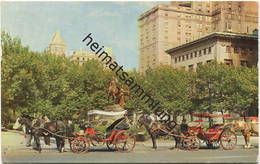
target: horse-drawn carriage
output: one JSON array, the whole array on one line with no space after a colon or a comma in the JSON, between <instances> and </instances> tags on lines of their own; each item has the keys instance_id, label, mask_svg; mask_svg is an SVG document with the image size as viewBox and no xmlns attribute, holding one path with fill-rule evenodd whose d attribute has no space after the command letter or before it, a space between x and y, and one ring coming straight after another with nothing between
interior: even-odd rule
<instances>
[{"instance_id":1,"label":"horse-drawn carriage","mask_svg":"<svg viewBox=\"0 0 260 164\"><path fill-rule=\"evenodd\" d=\"M39 119L28 116L22 116L17 118L16 122L13 128L17 129L23 125L28 128L32 132L30 134L34 139L36 147L33 148L41 152L40 137L52 137L56 139L57 148L60 152L64 151L65 138L69 140L71 150L76 153L89 151L90 146L96 146L97 143L105 143L110 150L115 149L121 152L129 152L133 150L135 146L136 139L134 134L129 130L129 126L125 125L128 122L126 121L127 117L125 116L115 121L106 129L106 133L104 134L99 133L98 131L89 124L84 127L84 133L72 133L68 134L69 128L65 122L61 121L43 122Z\"/></svg>"},{"instance_id":2,"label":"horse-drawn carriage","mask_svg":"<svg viewBox=\"0 0 260 164\"><path fill-rule=\"evenodd\" d=\"M84 133L77 133L76 132L75 137L72 137L68 138L70 143L70 147L72 151L73 152L77 153L84 152L88 151L91 146L95 146L99 144L100 143L106 143L106 145L109 150L113 150L114 149L120 152L129 152L133 150L135 146L136 141L135 136L129 129L129 127L125 126L117 126L126 120L125 119L124 117L119 119L114 122L106 129L106 133L102 134L98 132L89 124L87 124Z\"/></svg>"},{"instance_id":3,"label":"horse-drawn carriage","mask_svg":"<svg viewBox=\"0 0 260 164\"><path fill-rule=\"evenodd\" d=\"M170 128L164 122L164 124L157 120L152 121L149 117L145 115L139 118L139 123L145 126L149 133L152 139L153 144L153 148L157 149L156 140L156 136L164 136L166 135L174 137L175 141L175 148L178 148L188 150L199 150L201 141L206 142L207 146L211 148L217 145L221 145L224 150L230 150L234 149L237 143L237 137L235 133L229 129L227 125L221 124L216 124L208 128L204 128L203 124L201 124L204 120L197 120L195 121L197 125L193 126L188 126L186 121L178 125L175 121L175 125ZM221 115L215 115L203 113L204 114L194 114L194 116L207 118L222 117L226 117Z\"/></svg>"},{"instance_id":4,"label":"horse-drawn carriage","mask_svg":"<svg viewBox=\"0 0 260 164\"><path fill-rule=\"evenodd\" d=\"M237 137L235 133L236 132L231 131L228 126L226 126L223 124L217 124L213 125L208 128L205 129L202 123L204 121L202 120L195 120L196 123L198 123L197 125L188 127L187 135L194 135L198 137L201 140L206 143L209 148L212 148L217 145L221 145L221 147L225 150L230 150L234 149L237 143ZM193 116L208 118L224 117L226 116L220 115L216 115L205 113L201 113L199 114L193 114Z\"/></svg>"}]
</instances>

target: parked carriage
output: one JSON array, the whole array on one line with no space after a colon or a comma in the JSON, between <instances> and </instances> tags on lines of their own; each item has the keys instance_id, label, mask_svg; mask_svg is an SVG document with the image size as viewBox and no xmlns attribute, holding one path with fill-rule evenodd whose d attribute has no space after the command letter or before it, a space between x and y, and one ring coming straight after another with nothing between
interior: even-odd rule
<instances>
[{"instance_id":1,"label":"parked carriage","mask_svg":"<svg viewBox=\"0 0 260 164\"><path fill-rule=\"evenodd\" d=\"M231 131L228 127L223 124L216 124L206 129L204 129L204 126L200 123L204 121L202 120L196 120L195 122L199 123L197 125L188 127L188 129L187 134L191 136L196 136L201 140L206 143L209 148L211 148L215 146L215 145L219 145L225 150L230 150L234 149L237 143L237 137L235 133L236 132ZM225 115L216 115L205 113L201 113L199 114L193 114L193 116L208 118L223 117L225 117Z\"/></svg>"},{"instance_id":2,"label":"parked carriage","mask_svg":"<svg viewBox=\"0 0 260 164\"><path fill-rule=\"evenodd\" d=\"M114 122L106 129L106 133L102 134L94 129L90 124L87 125L85 129L84 133L76 133L74 137L69 138L70 146L72 152L78 153L83 152L87 152L90 148L91 146L95 146L99 143L105 143L108 149L111 150L115 149L116 150L120 152L129 152L133 150L135 146L136 140L135 135L130 131L128 127L120 128L115 128L116 126L122 122L126 118L120 118Z\"/></svg>"}]
</instances>

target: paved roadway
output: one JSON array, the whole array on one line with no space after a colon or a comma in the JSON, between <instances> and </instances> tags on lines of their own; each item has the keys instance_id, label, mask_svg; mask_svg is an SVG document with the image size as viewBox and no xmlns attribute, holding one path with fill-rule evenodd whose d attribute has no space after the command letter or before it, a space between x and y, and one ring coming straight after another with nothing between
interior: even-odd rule
<instances>
[{"instance_id":1,"label":"paved roadway","mask_svg":"<svg viewBox=\"0 0 260 164\"><path fill-rule=\"evenodd\" d=\"M131 162L138 163L144 162L149 163L188 163L192 162L203 163L209 163L213 162L218 163L256 163L258 156L258 137L253 137L252 141L254 148L250 149L243 149L242 146L244 143L242 137L238 136L238 144L237 148L231 151L224 150L218 149L206 149L202 144L202 148L198 151L171 150L170 147L173 146L173 142L169 141L161 140L159 142L159 147L157 151L151 149L151 142L138 142L134 151L130 153L110 152L102 145L99 147L92 149L87 153L75 154L70 151L67 144L66 148L67 152L59 153L55 148L55 144L51 144L51 146L43 146L43 150L42 153L38 153L30 148L26 148L23 141L24 139L22 135L18 133L14 132L2 132L2 160L7 163L17 163L15 162L29 163L33 162L34 163L39 162L44 163L48 162L71 163L75 162L80 163L98 163L102 162L109 163L109 162L114 163L133 163Z\"/></svg>"}]
</instances>

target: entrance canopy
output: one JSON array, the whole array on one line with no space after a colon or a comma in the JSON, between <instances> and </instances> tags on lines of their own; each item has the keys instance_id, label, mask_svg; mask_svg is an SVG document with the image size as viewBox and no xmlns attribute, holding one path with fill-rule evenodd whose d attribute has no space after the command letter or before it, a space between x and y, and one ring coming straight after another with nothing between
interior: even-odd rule
<instances>
[{"instance_id":1,"label":"entrance canopy","mask_svg":"<svg viewBox=\"0 0 260 164\"><path fill-rule=\"evenodd\" d=\"M204 113L195 113L197 114L192 114L193 116L200 117L225 117L223 118L228 117L231 116L229 114L221 115L214 114Z\"/></svg>"},{"instance_id":2,"label":"entrance canopy","mask_svg":"<svg viewBox=\"0 0 260 164\"><path fill-rule=\"evenodd\" d=\"M96 115L94 114L99 115L114 116L122 115L126 114L127 111L126 110L122 111L110 111L96 110L90 110L89 112L88 110L88 115Z\"/></svg>"}]
</instances>

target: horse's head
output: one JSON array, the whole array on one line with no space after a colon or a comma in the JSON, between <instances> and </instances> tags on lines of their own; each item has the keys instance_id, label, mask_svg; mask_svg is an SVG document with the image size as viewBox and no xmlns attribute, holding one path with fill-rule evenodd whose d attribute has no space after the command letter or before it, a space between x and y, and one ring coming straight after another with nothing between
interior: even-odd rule
<instances>
[{"instance_id":1,"label":"horse's head","mask_svg":"<svg viewBox=\"0 0 260 164\"><path fill-rule=\"evenodd\" d=\"M137 123L140 127L141 126L150 127L151 125L154 121L151 116L147 115L142 115L138 118Z\"/></svg>"},{"instance_id":2,"label":"horse's head","mask_svg":"<svg viewBox=\"0 0 260 164\"><path fill-rule=\"evenodd\" d=\"M21 120L19 116L16 120L15 124L13 125L13 129L15 129L15 130L21 127L22 125L20 122L20 121Z\"/></svg>"},{"instance_id":3,"label":"horse's head","mask_svg":"<svg viewBox=\"0 0 260 164\"><path fill-rule=\"evenodd\" d=\"M13 125L13 129L17 129L23 125L28 126L30 126L33 118L27 115L21 115L21 116L17 118L15 124Z\"/></svg>"}]
</instances>

